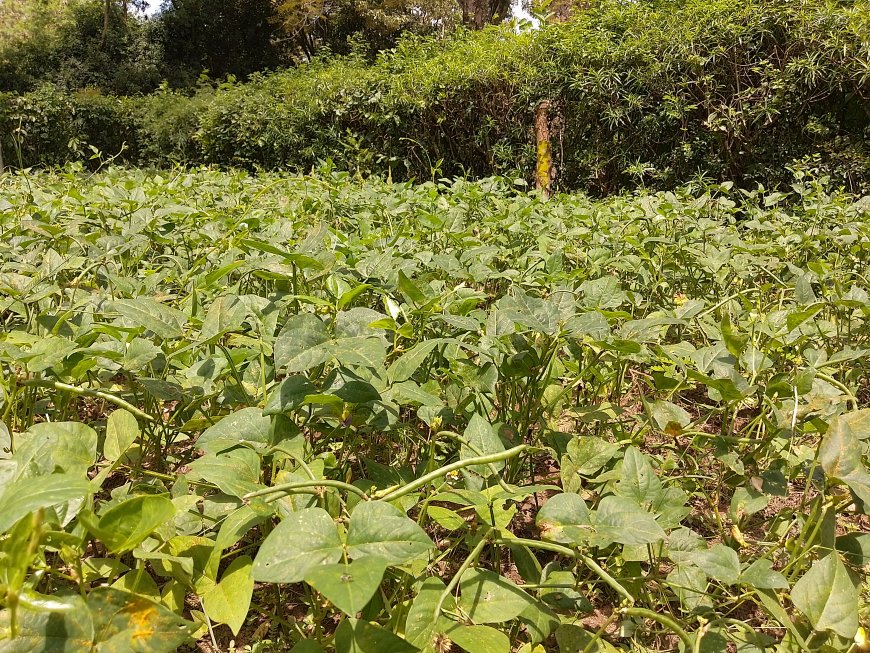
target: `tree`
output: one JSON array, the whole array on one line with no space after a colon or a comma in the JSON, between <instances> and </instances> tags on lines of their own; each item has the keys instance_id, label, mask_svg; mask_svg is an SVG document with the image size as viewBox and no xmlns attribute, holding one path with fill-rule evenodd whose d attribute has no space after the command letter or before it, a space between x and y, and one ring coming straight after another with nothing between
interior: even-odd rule
<instances>
[{"instance_id":1,"label":"tree","mask_svg":"<svg viewBox=\"0 0 870 653\"><path fill-rule=\"evenodd\" d=\"M272 0L165 0L159 17L167 75L174 84L192 84L204 70L216 77L231 75L242 77L254 72L277 66L280 62L279 53L276 43L278 32Z\"/></svg>"},{"instance_id":2,"label":"tree","mask_svg":"<svg viewBox=\"0 0 870 653\"><path fill-rule=\"evenodd\" d=\"M459 0L462 9L463 23L476 29L480 29L489 24L503 20L510 14L511 4L510 0Z\"/></svg>"},{"instance_id":3,"label":"tree","mask_svg":"<svg viewBox=\"0 0 870 653\"><path fill-rule=\"evenodd\" d=\"M450 29L457 23L461 16L456 0L274 0L276 17L285 36L285 40L301 50L307 58L311 58L320 47L328 47L332 52L348 52L350 41L354 39L365 44L371 53L393 46L401 33L408 32L423 34Z\"/></svg>"}]
</instances>

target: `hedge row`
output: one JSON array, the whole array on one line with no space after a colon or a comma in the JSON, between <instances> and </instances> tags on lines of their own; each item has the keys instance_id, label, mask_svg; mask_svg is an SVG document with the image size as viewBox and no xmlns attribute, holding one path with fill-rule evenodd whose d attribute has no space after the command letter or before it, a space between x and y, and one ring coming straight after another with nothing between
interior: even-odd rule
<instances>
[{"instance_id":1,"label":"hedge row","mask_svg":"<svg viewBox=\"0 0 870 653\"><path fill-rule=\"evenodd\" d=\"M145 97L113 98L86 91L72 94L47 86L25 95L0 95L0 143L6 162L49 165L91 155L89 145L133 163L163 165L169 162L306 170L326 159L363 173L390 173L395 178L427 178L434 174L518 174L530 177L534 169L532 126L535 106L542 98L552 100L554 144L561 187L607 192L639 184L666 188L699 176L771 185L785 181L792 162L808 157L851 190L868 188L870 177L870 15L863 0L834 3L817 0L694 0L647 3L606 0L569 22L517 35L505 27L456 34L446 40L407 38L371 65L353 58L334 59L185 95L166 89Z\"/></svg>"}]
</instances>

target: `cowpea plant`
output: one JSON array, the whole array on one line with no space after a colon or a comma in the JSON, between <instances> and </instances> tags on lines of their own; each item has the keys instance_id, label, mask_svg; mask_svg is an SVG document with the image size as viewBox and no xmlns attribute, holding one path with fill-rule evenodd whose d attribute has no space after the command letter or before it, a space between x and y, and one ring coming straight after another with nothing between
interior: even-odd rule
<instances>
[{"instance_id":1,"label":"cowpea plant","mask_svg":"<svg viewBox=\"0 0 870 653\"><path fill-rule=\"evenodd\" d=\"M869 203L798 174L790 193L736 191L724 186L595 201L574 194L543 200L505 179L399 184L360 180L328 170L307 178L217 171L108 169L91 177L73 168L0 178L0 651L273 651L529 653L595 651L867 651L870 476L867 469L870 411L867 406Z\"/></svg>"}]
</instances>

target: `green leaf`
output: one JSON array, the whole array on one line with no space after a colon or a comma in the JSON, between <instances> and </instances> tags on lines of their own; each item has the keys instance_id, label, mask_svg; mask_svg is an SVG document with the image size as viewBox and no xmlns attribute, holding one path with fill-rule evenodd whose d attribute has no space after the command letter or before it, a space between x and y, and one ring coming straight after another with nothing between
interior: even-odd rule
<instances>
[{"instance_id":1,"label":"green leaf","mask_svg":"<svg viewBox=\"0 0 870 653\"><path fill-rule=\"evenodd\" d=\"M279 369L287 367L300 372L328 360L328 354L317 349L317 345L326 342L329 338L325 325L316 315L304 313L289 317L277 338L273 346L275 366ZM320 351L317 356L312 356L311 351Z\"/></svg>"},{"instance_id":2,"label":"green leaf","mask_svg":"<svg viewBox=\"0 0 870 653\"><path fill-rule=\"evenodd\" d=\"M679 435L683 430L689 426L692 421L691 415L684 409L677 405L667 401L656 401L650 404L646 404L647 412L649 416L658 429L670 435Z\"/></svg>"},{"instance_id":3,"label":"green leaf","mask_svg":"<svg viewBox=\"0 0 870 653\"><path fill-rule=\"evenodd\" d=\"M88 607L93 618L96 647L94 653L172 653L189 640L191 635L199 626L181 618L162 605L142 597L112 588L99 587L89 593L87 599Z\"/></svg>"},{"instance_id":4,"label":"green leaf","mask_svg":"<svg viewBox=\"0 0 870 653\"><path fill-rule=\"evenodd\" d=\"M789 585L787 580L784 575L779 572L772 569L773 563L769 560L761 558L757 560L743 570L740 576L740 582L754 588L761 589L788 589Z\"/></svg>"},{"instance_id":5,"label":"green leaf","mask_svg":"<svg viewBox=\"0 0 870 653\"><path fill-rule=\"evenodd\" d=\"M320 508L307 508L290 514L281 521L266 538L261 546L255 559L252 572L255 580L260 581L280 583L293 583L302 581L310 569L319 565L333 563L342 558L342 545L335 523L326 511Z\"/></svg>"},{"instance_id":6,"label":"green leaf","mask_svg":"<svg viewBox=\"0 0 870 653\"><path fill-rule=\"evenodd\" d=\"M798 580L791 592L792 601L797 608L808 617L814 629L821 631L831 631L850 640L855 634L858 627L858 592L849 576L848 571L836 552L832 552L814 563L808 572Z\"/></svg>"},{"instance_id":7,"label":"green leaf","mask_svg":"<svg viewBox=\"0 0 870 653\"><path fill-rule=\"evenodd\" d=\"M596 533L595 543L600 547L615 542L631 545L650 544L665 538L665 532L656 521L653 515L647 512L633 500L611 495L602 499L597 508L593 522Z\"/></svg>"},{"instance_id":8,"label":"green leaf","mask_svg":"<svg viewBox=\"0 0 870 653\"><path fill-rule=\"evenodd\" d=\"M418 308L426 304L428 299L425 293L411 280L406 276L402 270L398 271L398 284L399 288L409 301Z\"/></svg>"},{"instance_id":9,"label":"green leaf","mask_svg":"<svg viewBox=\"0 0 870 653\"><path fill-rule=\"evenodd\" d=\"M299 641L290 651L290 653L324 653L324 650L320 643L315 640L309 639L305 639Z\"/></svg>"},{"instance_id":10,"label":"green leaf","mask_svg":"<svg viewBox=\"0 0 870 653\"><path fill-rule=\"evenodd\" d=\"M34 479L22 478L7 485L0 497L0 533L4 533L26 515L41 508L46 508L85 497L91 492L90 484L86 478L70 474L54 474Z\"/></svg>"},{"instance_id":11,"label":"green leaf","mask_svg":"<svg viewBox=\"0 0 870 653\"><path fill-rule=\"evenodd\" d=\"M376 624L362 620L350 619L344 619L336 630L334 640L336 653L417 653L418 649L396 635Z\"/></svg>"},{"instance_id":12,"label":"green leaf","mask_svg":"<svg viewBox=\"0 0 870 653\"><path fill-rule=\"evenodd\" d=\"M139 425L135 417L129 412L123 409L119 409L112 412L107 421L106 436L103 448L103 453L106 459L113 462L119 460L140 435Z\"/></svg>"},{"instance_id":13,"label":"green leaf","mask_svg":"<svg viewBox=\"0 0 870 653\"><path fill-rule=\"evenodd\" d=\"M140 495L125 500L111 507L96 520L82 515L88 529L110 550L116 553L124 553L130 551L142 542L161 525L173 519L176 513L176 507L166 495Z\"/></svg>"},{"instance_id":14,"label":"green leaf","mask_svg":"<svg viewBox=\"0 0 870 653\"><path fill-rule=\"evenodd\" d=\"M26 606L20 606L17 612L16 621L19 630L16 639L0 638L0 652L5 653L33 653L38 651L48 653L91 653L94 639L94 627L90 611L82 598L78 595L52 597L62 608L50 611L31 609ZM0 632L8 633L11 620L10 610L5 609L0 612Z\"/></svg>"},{"instance_id":15,"label":"green leaf","mask_svg":"<svg viewBox=\"0 0 870 653\"><path fill-rule=\"evenodd\" d=\"M14 457L18 464L16 477L30 477L50 474L59 470L68 473L84 476L95 462L97 445L97 434L91 427L79 422L44 422L35 424L15 439L16 449Z\"/></svg>"},{"instance_id":16,"label":"green leaf","mask_svg":"<svg viewBox=\"0 0 870 653\"><path fill-rule=\"evenodd\" d=\"M272 415L292 412L302 406L306 397L317 392L316 388L302 375L291 375L286 378L270 396L263 411L263 415Z\"/></svg>"},{"instance_id":17,"label":"green leaf","mask_svg":"<svg viewBox=\"0 0 870 653\"><path fill-rule=\"evenodd\" d=\"M347 544L349 557L356 558L370 556L382 558L392 565L399 565L424 555L435 546L423 529L400 510L388 503L380 501L358 503L351 515L348 528Z\"/></svg>"},{"instance_id":18,"label":"green leaf","mask_svg":"<svg viewBox=\"0 0 870 653\"><path fill-rule=\"evenodd\" d=\"M559 653L578 653L582 651L590 650L593 653L618 653L623 649L617 649L602 638L594 638L593 634L577 625L571 624L562 624L556 631L555 636L558 647Z\"/></svg>"},{"instance_id":19,"label":"green leaf","mask_svg":"<svg viewBox=\"0 0 870 653\"><path fill-rule=\"evenodd\" d=\"M250 605L254 587L254 580L252 574L252 560L247 556L236 557L222 575L220 582L202 595L203 608L210 619L217 622L227 624L235 636L238 634L246 619Z\"/></svg>"},{"instance_id":20,"label":"green leaf","mask_svg":"<svg viewBox=\"0 0 870 653\"><path fill-rule=\"evenodd\" d=\"M440 506L428 505L426 511L430 518L434 520L441 527L451 531L458 530L464 528L467 524L466 520L462 518L459 514L452 510Z\"/></svg>"},{"instance_id":21,"label":"green leaf","mask_svg":"<svg viewBox=\"0 0 870 653\"><path fill-rule=\"evenodd\" d=\"M511 647L509 638L503 633L489 626L481 625L465 625L457 624L444 633L453 643L468 653L510 653Z\"/></svg>"},{"instance_id":22,"label":"green leaf","mask_svg":"<svg viewBox=\"0 0 870 653\"><path fill-rule=\"evenodd\" d=\"M256 452L246 448L237 448L217 454L207 454L193 461L189 466L192 479L201 479L215 484L226 494L242 498L247 494L260 488L259 481L261 462L260 458Z\"/></svg>"},{"instance_id":23,"label":"green leaf","mask_svg":"<svg viewBox=\"0 0 870 653\"><path fill-rule=\"evenodd\" d=\"M550 497L539 511L536 518L536 524L540 530L543 539L569 544L581 544L587 541L593 534L589 510L582 498L578 494L568 493L562 493Z\"/></svg>"},{"instance_id":24,"label":"green leaf","mask_svg":"<svg viewBox=\"0 0 870 653\"><path fill-rule=\"evenodd\" d=\"M242 326L247 315L247 306L237 295L225 295L217 298L210 306L202 325L201 340L211 340L229 332L239 330Z\"/></svg>"},{"instance_id":25,"label":"green leaf","mask_svg":"<svg viewBox=\"0 0 870 653\"><path fill-rule=\"evenodd\" d=\"M387 561L374 557L358 558L349 564L336 564L320 565L309 569L305 576L305 581L326 597L332 603L350 617L355 617L368 603L379 587L387 566Z\"/></svg>"},{"instance_id":26,"label":"green leaf","mask_svg":"<svg viewBox=\"0 0 870 653\"><path fill-rule=\"evenodd\" d=\"M446 587L442 580L433 576L425 579L421 584L408 612L405 628L405 637L408 642L420 649L426 649L431 643L433 636L439 629L439 623L434 620L436 607ZM452 594L448 594L442 606L445 611L455 611L456 604Z\"/></svg>"},{"instance_id":27,"label":"green leaf","mask_svg":"<svg viewBox=\"0 0 870 653\"><path fill-rule=\"evenodd\" d=\"M738 333L730 321L730 317L726 314L720 325L723 340L729 352L738 359L749 341L749 334L743 333Z\"/></svg>"},{"instance_id":28,"label":"green leaf","mask_svg":"<svg viewBox=\"0 0 870 653\"><path fill-rule=\"evenodd\" d=\"M662 486L660 479L656 476L648 457L634 447L630 447L626 450L621 472L620 479L616 487L617 495L632 499L640 505L647 503L655 503L661 494Z\"/></svg>"},{"instance_id":29,"label":"green leaf","mask_svg":"<svg viewBox=\"0 0 870 653\"><path fill-rule=\"evenodd\" d=\"M728 585L737 583L740 576L740 565L739 558L735 550L723 544L717 544L709 549L693 551L685 554L685 558L692 562L706 573L710 577Z\"/></svg>"},{"instance_id":30,"label":"green leaf","mask_svg":"<svg viewBox=\"0 0 870 653\"><path fill-rule=\"evenodd\" d=\"M166 340L181 338L183 334L183 328L187 321L187 316L181 311L146 297L139 297L117 300L111 303L110 310L115 311L132 324L143 328Z\"/></svg>"},{"instance_id":31,"label":"green leaf","mask_svg":"<svg viewBox=\"0 0 870 653\"><path fill-rule=\"evenodd\" d=\"M214 453L245 443L263 446L270 442L272 421L270 417L264 415L262 409L251 407L242 409L223 418L216 424L203 432L197 440L197 448Z\"/></svg>"},{"instance_id":32,"label":"green leaf","mask_svg":"<svg viewBox=\"0 0 870 653\"><path fill-rule=\"evenodd\" d=\"M863 567L870 563L870 533L849 533L836 538L836 546L837 550L843 553L848 561L853 565L857 567Z\"/></svg>"},{"instance_id":33,"label":"green leaf","mask_svg":"<svg viewBox=\"0 0 870 653\"><path fill-rule=\"evenodd\" d=\"M391 364L387 371L388 378L391 384L399 383L408 380L425 360L432 350L444 343L449 342L449 339L436 338L436 339L425 340L418 343Z\"/></svg>"},{"instance_id":34,"label":"green leaf","mask_svg":"<svg viewBox=\"0 0 870 653\"><path fill-rule=\"evenodd\" d=\"M474 624L501 623L517 618L530 605L534 605L534 599L506 578L487 570L472 568L465 572L460 580L460 597L458 605Z\"/></svg>"},{"instance_id":35,"label":"green leaf","mask_svg":"<svg viewBox=\"0 0 870 653\"><path fill-rule=\"evenodd\" d=\"M848 421L842 417L837 417L830 424L820 444L819 455L819 461L825 473L830 477L844 482L864 504L870 510L870 475L867 471L862 459L863 451L862 443L854 433Z\"/></svg>"},{"instance_id":36,"label":"green leaf","mask_svg":"<svg viewBox=\"0 0 870 653\"><path fill-rule=\"evenodd\" d=\"M468 444L463 443L460 447L460 459L472 458L481 455L497 454L504 451L505 447L494 427L483 417L475 413L471 418L463 434ZM490 477L493 473L493 466L497 471L504 468L506 462L502 461L491 466L487 465L474 465L467 468L484 477Z\"/></svg>"},{"instance_id":37,"label":"green leaf","mask_svg":"<svg viewBox=\"0 0 870 653\"><path fill-rule=\"evenodd\" d=\"M617 445L593 436L573 438L567 445L567 454L576 467L576 473L585 476L589 476L595 473L610 461L619 450Z\"/></svg>"}]
</instances>

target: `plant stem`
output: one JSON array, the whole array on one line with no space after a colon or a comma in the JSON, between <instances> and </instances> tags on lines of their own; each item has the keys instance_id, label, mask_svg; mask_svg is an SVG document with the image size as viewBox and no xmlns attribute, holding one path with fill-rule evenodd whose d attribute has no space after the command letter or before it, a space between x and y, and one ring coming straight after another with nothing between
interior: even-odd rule
<instances>
[{"instance_id":1,"label":"plant stem","mask_svg":"<svg viewBox=\"0 0 870 653\"><path fill-rule=\"evenodd\" d=\"M76 386L57 381L53 381L46 379L33 379L22 382L21 385L32 387L44 387L64 392L68 392L75 395L92 397L102 399L119 407L125 409L135 415L149 422L156 422L155 418L128 402L104 391Z\"/></svg>"},{"instance_id":2,"label":"plant stem","mask_svg":"<svg viewBox=\"0 0 870 653\"><path fill-rule=\"evenodd\" d=\"M274 494L290 494L296 490L323 487L333 487L353 493L359 496L364 500L369 500L370 498L364 491L350 484L341 481L326 479L303 481L286 483L274 486L253 492L244 495L243 500L247 501L254 498ZM274 500L280 497L273 497L269 500Z\"/></svg>"},{"instance_id":3,"label":"plant stem","mask_svg":"<svg viewBox=\"0 0 870 653\"><path fill-rule=\"evenodd\" d=\"M505 460L513 457L530 448L528 445L519 445L505 451L494 454L469 458L452 463L437 469L403 486L391 488L374 493L372 498L387 501L393 501L406 495L453 471L476 465L485 465Z\"/></svg>"}]
</instances>

